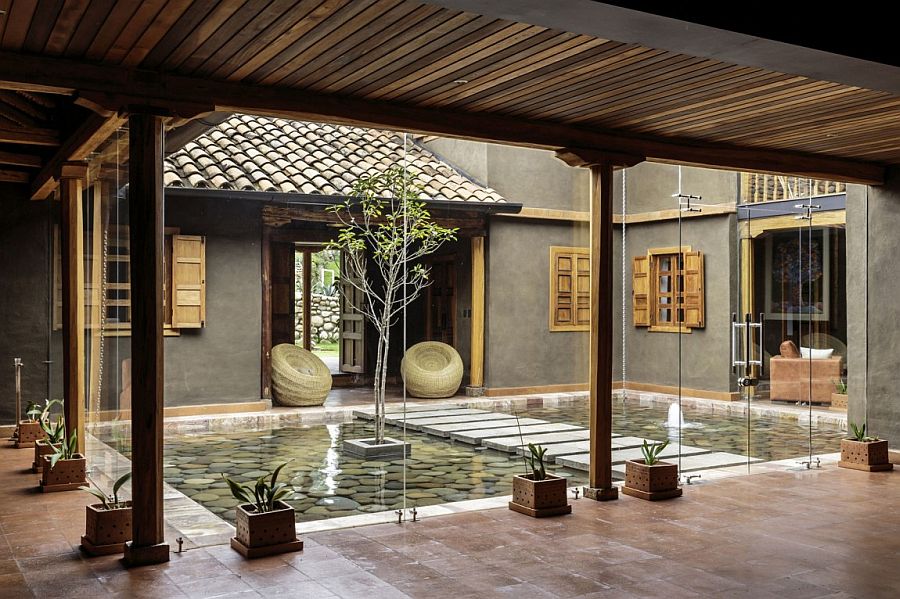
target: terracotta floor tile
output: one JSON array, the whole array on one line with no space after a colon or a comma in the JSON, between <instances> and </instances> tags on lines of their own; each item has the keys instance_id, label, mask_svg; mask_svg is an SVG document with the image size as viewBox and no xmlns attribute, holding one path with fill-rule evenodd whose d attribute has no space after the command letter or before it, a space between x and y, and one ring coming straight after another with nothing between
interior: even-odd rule
<instances>
[{"instance_id":1,"label":"terracotta floor tile","mask_svg":"<svg viewBox=\"0 0 900 599\"><path fill-rule=\"evenodd\" d=\"M194 599L206 599L226 595L230 593L234 593L252 591L252 587L235 574L229 572L225 574L209 578L196 579L191 581L186 581L177 583L178 588L188 596Z\"/></svg>"}]
</instances>

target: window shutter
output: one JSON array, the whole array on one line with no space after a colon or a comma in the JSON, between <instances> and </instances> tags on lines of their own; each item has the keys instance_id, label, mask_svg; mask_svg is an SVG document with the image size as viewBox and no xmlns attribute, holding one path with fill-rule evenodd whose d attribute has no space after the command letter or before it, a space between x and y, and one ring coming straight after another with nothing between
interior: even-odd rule
<instances>
[{"instance_id":1,"label":"window shutter","mask_svg":"<svg viewBox=\"0 0 900 599\"><path fill-rule=\"evenodd\" d=\"M632 288L633 310L633 322L634 326L650 326L649 283L650 283L649 270L649 260L647 256L635 256L632 262Z\"/></svg>"},{"instance_id":2,"label":"window shutter","mask_svg":"<svg viewBox=\"0 0 900 599\"><path fill-rule=\"evenodd\" d=\"M553 324L558 327L568 327L574 324L576 274L574 270L576 266L571 253L560 251L553 252L555 280L554 287L555 302L553 318Z\"/></svg>"},{"instance_id":3,"label":"window shutter","mask_svg":"<svg viewBox=\"0 0 900 599\"><path fill-rule=\"evenodd\" d=\"M590 258L588 253L576 253L574 257L575 258L576 268L575 278L576 286L574 321L575 326L590 326Z\"/></svg>"},{"instance_id":4,"label":"window shutter","mask_svg":"<svg viewBox=\"0 0 900 599\"><path fill-rule=\"evenodd\" d=\"M172 328L200 328L205 326L205 237L186 235L172 235Z\"/></svg>"},{"instance_id":5,"label":"window shutter","mask_svg":"<svg viewBox=\"0 0 900 599\"><path fill-rule=\"evenodd\" d=\"M704 296L704 265L703 254L697 250L683 253L683 294L684 326L692 328L704 328L705 313Z\"/></svg>"}]
</instances>

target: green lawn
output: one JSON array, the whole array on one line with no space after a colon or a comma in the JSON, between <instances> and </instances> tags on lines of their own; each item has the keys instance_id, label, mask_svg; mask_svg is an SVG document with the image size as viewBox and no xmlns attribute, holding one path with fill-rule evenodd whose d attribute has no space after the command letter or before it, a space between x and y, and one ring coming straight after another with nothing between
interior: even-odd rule
<instances>
[{"instance_id":1,"label":"green lawn","mask_svg":"<svg viewBox=\"0 0 900 599\"><path fill-rule=\"evenodd\" d=\"M337 357L339 354L339 347L337 342L332 343L319 343L313 353L321 357Z\"/></svg>"}]
</instances>

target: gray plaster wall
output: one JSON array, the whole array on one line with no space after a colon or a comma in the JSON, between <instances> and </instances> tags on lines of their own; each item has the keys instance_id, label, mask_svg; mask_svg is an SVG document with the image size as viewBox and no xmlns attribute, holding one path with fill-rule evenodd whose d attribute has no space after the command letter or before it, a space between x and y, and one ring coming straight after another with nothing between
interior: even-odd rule
<instances>
[{"instance_id":1,"label":"gray plaster wall","mask_svg":"<svg viewBox=\"0 0 900 599\"><path fill-rule=\"evenodd\" d=\"M687 388L726 392L735 390L729 355L731 314L736 308L736 284L737 268L735 246L735 215L722 216L684 220L682 228L682 244L704 253L706 314L704 328L681 335L682 367L682 386ZM615 291L619 306L614 315L616 325L625 335L625 377L627 381L670 386L678 385L679 334L666 332L650 332L647 327L635 327L632 323L631 280L631 257L646 254L649 248L678 246L678 221L669 221L627 226L625 231L626 251L624 286L626 291L625 327L621 327L621 286ZM616 261L616 279L621 280L621 256ZM621 355L616 365L621 378Z\"/></svg>"},{"instance_id":2,"label":"gray plaster wall","mask_svg":"<svg viewBox=\"0 0 900 599\"><path fill-rule=\"evenodd\" d=\"M260 396L261 268L261 234L260 205L253 202L231 200L179 199L166 202L166 225L180 228L181 234L206 235L206 326L200 329L182 330L180 337L167 337L165 343L166 405L190 405L234 401L258 400Z\"/></svg>"},{"instance_id":3,"label":"gray plaster wall","mask_svg":"<svg viewBox=\"0 0 900 599\"><path fill-rule=\"evenodd\" d=\"M0 424L13 424L15 419L15 374L13 359L18 356L23 360L22 379L22 411L29 401L42 402L47 396L48 371L45 362L48 358L48 334L50 339L51 381L50 397L59 398L62 394L62 345L60 331L51 331L48 310L51 299L48 279L49 259L48 222L51 218L58 219L58 213L49 214L48 210L55 210L50 201L32 202L15 191L0 188L0 200L5 208L0 213L0 284L2 291L0 302L0 409Z\"/></svg>"},{"instance_id":4,"label":"gray plaster wall","mask_svg":"<svg viewBox=\"0 0 900 599\"><path fill-rule=\"evenodd\" d=\"M645 162L625 170L616 171L614 185L616 201L614 211L618 214L622 214L623 172L625 179L626 202L625 213L632 214L674 209L678 207L678 199L672 196L678 192L679 167L674 165ZM694 167L681 167L681 189L682 193L701 197L700 204L718 204L738 201L739 176L736 172Z\"/></svg>"},{"instance_id":5,"label":"gray plaster wall","mask_svg":"<svg viewBox=\"0 0 900 599\"><path fill-rule=\"evenodd\" d=\"M550 246L586 247L588 243L588 226L494 219L491 223L486 258L486 272L485 387L519 387L561 384L582 384L588 381L588 332L549 332Z\"/></svg>"},{"instance_id":6,"label":"gray plaster wall","mask_svg":"<svg viewBox=\"0 0 900 599\"><path fill-rule=\"evenodd\" d=\"M868 187L868 193L848 195L847 208L848 262L860 267L848 269L848 362L849 420L857 423L866 421L870 432L888 440L895 446L900 442L900 403L897 399L898 348L900 344L900 306L893 300L900 292L900 263L896 257L897 231L900 226L900 169L890 169L884 186Z\"/></svg>"}]
</instances>

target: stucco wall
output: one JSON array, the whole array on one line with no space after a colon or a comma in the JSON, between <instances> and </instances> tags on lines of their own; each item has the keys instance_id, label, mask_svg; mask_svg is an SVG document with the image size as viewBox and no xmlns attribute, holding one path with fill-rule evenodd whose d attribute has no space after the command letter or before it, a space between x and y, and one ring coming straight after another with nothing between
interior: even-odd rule
<instances>
[{"instance_id":1,"label":"stucco wall","mask_svg":"<svg viewBox=\"0 0 900 599\"><path fill-rule=\"evenodd\" d=\"M857 422L867 421L869 431L896 444L900 442L900 402L897 398L897 355L900 315L900 306L893 300L900 292L900 266L896 254L896 232L900 222L900 169L891 169L884 186L868 187L868 202L864 197L848 198L847 206L848 226L848 262L859 266L848 271L848 307L849 381L850 421Z\"/></svg>"},{"instance_id":2,"label":"stucco wall","mask_svg":"<svg viewBox=\"0 0 900 599\"><path fill-rule=\"evenodd\" d=\"M588 240L587 226L574 227L570 225L495 219L491 224L486 259L487 267L485 359L485 386L490 387L520 387L541 385L586 383L588 376L588 332L549 332L549 290L550 246L586 247Z\"/></svg>"},{"instance_id":3,"label":"stucco wall","mask_svg":"<svg viewBox=\"0 0 900 599\"><path fill-rule=\"evenodd\" d=\"M32 202L11 191L0 189L0 199L4 207L0 214L0 278L4 295L0 301L0 408L0 424L13 424L15 417L15 374L13 359L18 356L23 359L22 380L22 412L29 401L41 402L47 395L47 342L49 333L51 342L50 358L53 362L51 374L51 397L61 398L62 349L60 331L50 332L48 312L50 298L48 280L48 209L57 209L49 202Z\"/></svg>"}]
</instances>

